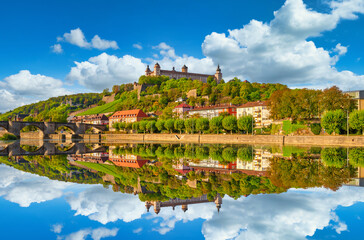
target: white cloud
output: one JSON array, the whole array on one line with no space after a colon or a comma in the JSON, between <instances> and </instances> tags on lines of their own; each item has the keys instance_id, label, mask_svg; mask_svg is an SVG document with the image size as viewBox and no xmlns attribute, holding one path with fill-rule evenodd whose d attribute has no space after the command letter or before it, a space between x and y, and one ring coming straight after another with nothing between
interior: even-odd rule
<instances>
[{"instance_id":1,"label":"white cloud","mask_svg":"<svg viewBox=\"0 0 364 240\"><path fill-rule=\"evenodd\" d=\"M133 233L137 233L135 234L142 232L143 229L141 228L136 228L138 229L134 229L133 232Z\"/></svg>"},{"instance_id":2,"label":"white cloud","mask_svg":"<svg viewBox=\"0 0 364 240\"><path fill-rule=\"evenodd\" d=\"M115 237L117 234L119 229L117 228L110 229L102 227L95 229L86 228L88 229L82 229L76 232L70 234L64 237L60 236L58 237L59 239L72 240L83 240L87 238L89 235L94 240L99 240L103 238L111 237Z\"/></svg>"},{"instance_id":3,"label":"white cloud","mask_svg":"<svg viewBox=\"0 0 364 240\"><path fill-rule=\"evenodd\" d=\"M51 46L52 52L56 53L57 54L63 53L63 50L61 44L55 44Z\"/></svg>"},{"instance_id":4,"label":"white cloud","mask_svg":"<svg viewBox=\"0 0 364 240\"><path fill-rule=\"evenodd\" d=\"M65 41L69 43L77 46L83 48L87 48L91 47L91 45L86 39L81 29L79 28L77 28L72 30L68 33L65 33L63 36Z\"/></svg>"},{"instance_id":5,"label":"white cloud","mask_svg":"<svg viewBox=\"0 0 364 240\"><path fill-rule=\"evenodd\" d=\"M51 200L57 198L61 197L63 194L63 190L67 187L74 184L56 181L53 181L45 177L41 177L20 171L4 165L0 165L0 196L7 200L18 204L22 207L29 207L33 203L39 203Z\"/></svg>"},{"instance_id":6,"label":"white cloud","mask_svg":"<svg viewBox=\"0 0 364 240\"><path fill-rule=\"evenodd\" d=\"M177 57L175 53L175 52L174 48L173 48L165 43L166 42L161 42L159 45L155 46L153 46L153 49L161 50L160 51L161 56L163 56L174 59Z\"/></svg>"},{"instance_id":7,"label":"white cloud","mask_svg":"<svg viewBox=\"0 0 364 240\"><path fill-rule=\"evenodd\" d=\"M65 89L62 81L51 77L39 74L31 74L29 70L22 70L18 73L7 77L2 81L0 81L0 99L6 99L6 101L3 101L0 107L0 111L6 111L12 108L20 106L25 103L29 103L47 99L50 97L60 96L61 95L70 94L71 92Z\"/></svg>"},{"instance_id":8,"label":"white cloud","mask_svg":"<svg viewBox=\"0 0 364 240\"><path fill-rule=\"evenodd\" d=\"M337 52L339 56L344 55L348 52L347 51L348 47L344 46L343 46L339 43L335 46L334 51Z\"/></svg>"},{"instance_id":9,"label":"white cloud","mask_svg":"<svg viewBox=\"0 0 364 240\"><path fill-rule=\"evenodd\" d=\"M92 46L100 50L104 50L110 48L114 49L118 49L119 48L116 42L117 41L110 41L102 39L97 35L95 35L92 40Z\"/></svg>"},{"instance_id":10,"label":"white cloud","mask_svg":"<svg viewBox=\"0 0 364 240\"><path fill-rule=\"evenodd\" d=\"M55 224L51 226L51 231L58 234L61 233L63 226L62 224Z\"/></svg>"},{"instance_id":11,"label":"white cloud","mask_svg":"<svg viewBox=\"0 0 364 240\"><path fill-rule=\"evenodd\" d=\"M117 234L119 229L117 228L109 229L102 227L100 228L94 229L91 234L91 236L93 239L94 240L99 240L103 238L110 237L115 237Z\"/></svg>"},{"instance_id":12,"label":"white cloud","mask_svg":"<svg viewBox=\"0 0 364 240\"><path fill-rule=\"evenodd\" d=\"M98 186L93 186L78 194L77 196L73 195L68 197L68 201L71 207L71 209L76 211L75 215L79 215L88 216L89 219L97 221L103 224L106 224L110 222L114 222L121 219L125 222L130 222L137 219L141 218L142 214L146 212L146 210L143 202L140 202L138 196L127 194L123 194L119 192L113 192L112 189L105 189L100 185L96 185Z\"/></svg>"},{"instance_id":13,"label":"white cloud","mask_svg":"<svg viewBox=\"0 0 364 240\"><path fill-rule=\"evenodd\" d=\"M76 67L72 67L70 72L67 77L67 81L77 81L83 86L89 89L95 90L99 90L99 91L108 87L112 87L113 85L133 82L138 80L140 76L144 73L146 66L140 59L133 57L129 55L126 55L121 58L119 58L113 55L109 55L105 53L99 55L91 58L87 61L81 62L75 62Z\"/></svg>"},{"instance_id":14,"label":"white cloud","mask_svg":"<svg viewBox=\"0 0 364 240\"><path fill-rule=\"evenodd\" d=\"M286 193L278 194L254 195L236 200L226 197L223 201L223 206L219 215L207 220L203 224L202 232L206 239L293 239L305 239L306 236L312 236L319 229L330 227L334 228L338 234L347 230L346 224L342 222L334 212L338 206L348 207L359 201L363 202L364 196L364 189L353 187L343 187L336 192L322 188L302 190L291 190ZM334 221L334 226L329 223Z\"/></svg>"},{"instance_id":15,"label":"white cloud","mask_svg":"<svg viewBox=\"0 0 364 240\"><path fill-rule=\"evenodd\" d=\"M278 11L274 12L274 18L269 24L254 20L239 29L229 30L228 35L216 33L212 33L206 37L202 46L203 53L215 63L221 63L225 80L237 76L260 82L278 82L287 84L291 86L303 86L324 87L335 84L345 89L352 87L360 87L364 81L364 76L360 76L348 71L338 72L334 65L341 55L345 54L347 48L340 44L336 45L337 55L331 56L328 50L317 47L313 41L308 41L307 38L320 36L324 32L334 30L341 19L354 19L357 13L364 13L363 0L350 0L345 2L331 2L332 11L328 13L320 13L306 7L302 0L287 0L283 6Z\"/></svg>"},{"instance_id":16,"label":"white cloud","mask_svg":"<svg viewBox=\"0 0 364 240\"><path fill-rule=\"evenodd\" d=\"M72 30L68 33L64 33L63 37L57 37L57 41L60 42L60 41L64 41L82 48L95 48L101 50L110 49L108 48L115 49L119 49L118 45L116 41L113 41L102 39L97 35L96 35L92 38L91 42L88 42L84 34L80 28L77 28Z\"/></svg>"},{"instance_id":17,"label":"white cloud","mask_svg":"<svg viewBox=\"0 0 364 240\"><path fill-rule=\"evenodd\" d=\"M141 50L143 49L142 45L138 43L136 43L132 45L133 47L138 49Z\"/></svg>"}]
</instances>

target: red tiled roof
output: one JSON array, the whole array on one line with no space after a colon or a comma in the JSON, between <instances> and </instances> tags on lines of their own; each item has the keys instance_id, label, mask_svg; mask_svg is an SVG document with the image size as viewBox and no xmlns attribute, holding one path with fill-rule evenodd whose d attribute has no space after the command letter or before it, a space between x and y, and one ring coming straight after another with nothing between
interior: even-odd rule
<instances>
[{"instance_id":1,"label":"red tiled roof","mask_svg":"<svg viewBox=\"0 0 364 240\"><path fill-rule=\"evenodd\" d=\"M143 110L137 109L135 109L133 110L118 111L116 112L109 118L113 118L130 117L147 117L149 116L142 111Z\"/></svg>"},{"instance_id":2,"label":"red tiled roof","mask_svg":"<svg viewBox=\"0 0 364 240\"><path fill-rule=\"evenodd\" d=\"M177 106L174 108L193 108L191 106L185 103L182 103Z\"/></svg>"},{"instance_id":3,"label":"red tiled roof","mask_svg":"<svg viewBox=\"0 0 364 240\"><path fill-rule=\"evenodd\" d=\"M235 108L238 106L227 104L222 104L220 105L215 105L202 107L198 107L191 110L192 111L198 111L203 110L214 109L229 108Z\"/></svg>"},{"instance_id":4,"label":"red tiled roof","mask_svg":"<svg viewBox=\"0 0 364 240\"><path fill-rule=\"evenodd\" d=\"M259 106L268 106L268 102L266 101L259 101L255 102L249 102L242 105L237 108L240 108L254 107Z\"/></svg>"}]
</instances>

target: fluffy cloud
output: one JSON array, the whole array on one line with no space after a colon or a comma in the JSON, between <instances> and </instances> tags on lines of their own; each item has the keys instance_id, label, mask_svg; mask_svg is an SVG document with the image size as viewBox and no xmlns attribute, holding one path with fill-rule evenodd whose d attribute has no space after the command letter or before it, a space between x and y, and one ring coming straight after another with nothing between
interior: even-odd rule
<instances>
[{"instance_id":1,"label":"fluffy cloud","mask_svg":"<svg viewBox=\"0 0 364 240\"><path fill-rule=\"evenodd\" d=\"M32 74L27 70L22 70L18 73L7 77L2 81L0 81L0 100L3 99L0 109L0 111L6 111L10 109L21 105L24 103L36 102L37 101L47 99L47 98L61 95L70 94L71 92L63 88L63 81L47 76L39 74Z\"/></svg>"},{"instance_id":2,"label":"fluffy cloud","mask_svg":"<svg viewBox=\"0 0 364 240\"><path fill-rule=\"evenodd\" d=\"M55 44L51 46L52 53L53 52L57 54L63 53L63 50L61 45L59 44Z\"/></svg>"},{"instance_id":3,"label":"fluffy cloud","mask_svg":"<svg viewBox=\"0 0 364 240\"><path fill-rule=\"evenodd\" d=\"M64 33L63 37L57 37L57 41L64 41L82 48L95 48L100 50L104 50L110 48L114 49L118 49L119 48L116 41L111 41L102 39L97 35L96 35L92 38L91 42L88 42L84 34L80 28L79 28L71 30L69 33Z\"/></svg>"},{"instance_id":4,"label":"fluffy cloud","mask_svg":"<svg viewBox=\"0 0 364 240\"><path fill-rule=\"evenodd\" d=\"M91 42L93 47L98 49L100 50L104 50L110 48L114 49L118 49L119 48L116 42L117 41L110 41L101 39L98 35L95 35L92 40Z\"/></svg>"},{"instance_id":5,"label":"fluffy cloud","mask_svg":"<svg viewBox=\"0 0 364 240\"><path fill-rule=\"evenodd\" d=\"M80 85L93 90L101 90L107 87L111 87L116 84L128 83L133 82L138 80L139 76L143 74L145 70L146 66L141 60L130 55L126 55L121 58L119 58L113 55L109 55L105 53L103 53L95 57L90 58L88 61L80 62L75 62L76 66L72 68L70 72L67 77L67 81L78 81Z\"/></svg>"},{"instance_id":6,"label":"fluffy cloud","mask_svg":"<svg viewBox=\"0 0 364 240\"><path fill-rule=\"evenodd\" d=\"M138 196L127 194L122 194L119 192L114 192L110 189L105 189L99 185L97 186L93 186L80 193L77 195L72 195L68 197L68 201L71 207L71 209L76 211L75 215L79 215L88 216L92 220L94 220L104 224L122 219L125 222L129 222L141 218L142 214L146 212L146 210L143 202L140 202Z\"/></svg>"},{"instance_id":7,"label":"fluffy cloud","mask_svg":"<svg viewBox=\"0 0 364 240\"><path fill-rule=\"evenodd\" d=\"M41 177L20 171L4 165L0 165L0 196L7 200L18 204L22 207L29 207L33 203L39 203L51 200L57 198L61 197L63 194L63 190L67 187L73 184L62 182L49 180L49 179L45 177Z\"/></svg>"},{"instance_id":8,"label":"fluffy cloud","mask_svg":"<svg viewBox=\"0 0 364 240\"><path fill-rule=\"evenodd\" d=\"M290 190L288 193L263 195L252 195L247 198L242 198L238 200L234 200L229 198L224 198L223 203L223 207L219 215L207 220L203 224L202 232L206 239L305 239L306 236L312 236L317 229L322 229L326 227L332 227L339 234L343 231L347 231L348 227L344 224L333 211L339 206L349 207L358 201L363 201L364 197L364 189L353 187L343 187L335 193L326 189Z\"/></svg>"},{"instance_id":9,"label":"fluffy cloud","mask_svg":"<svg viewBox=\"0 0 364 240\"><path fill-rule=\"evenodd\" d=\"M322 88L337 85L343 89L360 88L364 81L364 76L356 74L350 71L339 71L334 67L338 60L347 52L347 48L340 43L330 49L325 49L321 47L317 47L312 39L319 37L324 33L335 29L340 21L357 19L358 15L364 13L364 5L363 0L333 1L328 3L329 12L321 13L308 8L301 0L287 0L279 10L274 12L274 17L270 22L266 23L256 20L252 20L241 28L229 30L227 34L214 32L206 36L202 45L202 51L205 57L201 59L186 55L178 56L174 48L164 42L153 47L159 54L153 54L153 58L145 58L148 63L153 64L158 61L163 69L179 69L185 64L189 67L188 71L213 74L218 63L222 66L224 78L228 80L236 76L240 78L258 82L283 83L293 87L309 87ZM144 73L145 66L140 59L127 55L121 58L102 54L82 63L76 62L67 79L76 80L83 85L95 90L100 90L113 84L136 81L140 75ZM98 84L105 81L106 85ZM131 66L131 62L136 66Z\"/></svg>"},{"instance_id":10,"label":"fluffy cloud","mask_svg":"<svg viewBox=\"0 0 364 240\"><path fill-rule=\"evenodd\" d=\"M307 8L302 0L287 0L283 6L278 11L274 12L274 18L269 24L254 20L239 29L229 30L227 36L223 33L212 33L206 37L202 45L203 53L215 63L220 63L223 67L224 77L228 79L232 77L237 76L260 82L278 82L285 83L291 86L305 86L324 87L335 84L345 89L352 87L360 87L364 81L364 76L360 76L348 71L338 72L334 65L338 60L340 56L346 54L346 48L339 43L336 47L336 55L331 56L329 51L322 48L317 47L313 41L308 41L307 38L320 36L323 32L333 30L342 19L355 19L358 13L364 13L363 0L351 0L343 2L331 2L332 11L328 13L320 13Z\"/></svg>"}]
</instances>

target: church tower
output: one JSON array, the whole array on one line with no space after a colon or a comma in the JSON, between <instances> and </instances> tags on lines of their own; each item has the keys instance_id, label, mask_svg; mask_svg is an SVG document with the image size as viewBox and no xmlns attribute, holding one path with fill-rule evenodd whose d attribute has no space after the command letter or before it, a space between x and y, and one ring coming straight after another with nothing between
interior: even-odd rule
<instances>
[{"instance_id":1,"label":"church tower","mask_svg":"<svg viewBox=\"0 0 364 240\"><path fill-rule=\"evenodd\" d=\"M154 66L154 75L156 76L160 76L161 75L160 72L160 67L159 63L156 63Z\"/></svg>"},{"instance_id":2,"label":"church tower","mask_svg":"<svg viewBox=\"0 0 364 240\"><path fill-rule=\"evenodd\" d=\"M217 70L216 68L215 78L217 83L221 83L220 82L222 79L222 73L220 68L218 64Z\"/></svg>"}]
</instances>

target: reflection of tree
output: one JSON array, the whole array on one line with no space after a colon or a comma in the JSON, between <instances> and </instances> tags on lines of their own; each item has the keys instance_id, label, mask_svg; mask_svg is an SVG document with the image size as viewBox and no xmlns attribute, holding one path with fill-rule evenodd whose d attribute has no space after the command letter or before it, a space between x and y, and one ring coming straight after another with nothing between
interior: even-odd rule
<instances>
[{"instance_id":1,"label":"reflection of tree","mask_svg":"<svg viewBox=\"0 0 364 240\"><path fill-rule=\"evenodd\" d=\"M354 149L350 149L349 154L349 160L352 165L356 167L364 167L364 148L352 148Z\"/></svg>"},{"instance_id":2,"label":"reflection of tree","mask_svg":"<svg viewBox=\"0 0 364 240\"><path fill-rule=\"evenodd\" d=\"M82 168L70 165L67 159L67 155L57 155L53 156L34 156L14 157L10 158L6 157L0 157L0 162L7 165L11 166L17 169L25 172L29 172L41 176L45 176L50 179L64 181L68 182L87 183L92 184L101 183L102 181L101 177L97 174L88 171ZM19 157L25 160L23 161L19 161Z\"/></svg>"},{"instance_id":3,"label":"reflection of tree","mask_svg":"<svg viewBox=\"0 0 364 240\"><path fill-rule=\"evenodd\" d=\"M321 158L326 165L328 166L340 168L344 166L346 163L346 150L342 148L324 148L321 152Z\"/></svg>"},{"instance_id":4,"label":"reflection of tree","mask_svg":"<svg viewBox=\"0 0 364 240\"><path fill-rule=\"evenodd\" d=\"M313 159L301 157L302 158L295 158L291 160L286 160L282 158L273 158L271 161L269 173L268 175L273 184L278 187L282 187L286 189L291 188L303 188L324 186L333 190L337 190L341 185L349 181L355 174L355 169L350 166L340 168L328 166L320 161Z\"/></svg>"}]
</instances>

